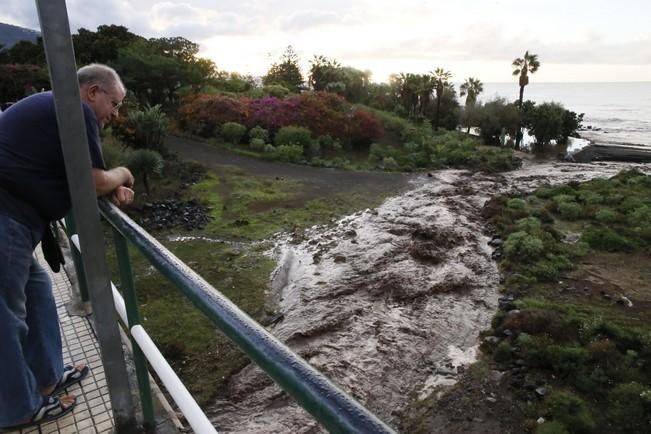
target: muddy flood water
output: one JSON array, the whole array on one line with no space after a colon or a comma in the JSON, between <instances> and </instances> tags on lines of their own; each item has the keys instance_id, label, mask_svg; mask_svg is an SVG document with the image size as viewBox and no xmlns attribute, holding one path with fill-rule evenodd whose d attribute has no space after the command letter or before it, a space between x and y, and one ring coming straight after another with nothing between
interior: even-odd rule
<instances>
[{"instance_id":1,"label":"muddy flood water","mask_svg":"<svg viewBox=\"0 0 651 434\"><path fill-rule=\"evenodd\" d=\"M402 410L411 400L425 398L440 385L454 384L457 374L475 359L481 330L488 328L497 307L500 278L480 213L485 202L495 194L531 190L544 183L556 183L612 176L624 168L637 167L646 172L651 171L651 166L610 163L583 164L548 163L530 164L508 174L488 175L448 170L415 177L406 192L386 200L381 206L345 217L333 225L310 228L298 241L279 236L273 251L279 265L272 277L270 296L281 316L268 330L393 428L398 428ZM313 418L299 407L257 367L249 365L229 381L226 399L216 402L208 413L220 433L316 433L325 431Z\"/></svg>"}]
</instances>

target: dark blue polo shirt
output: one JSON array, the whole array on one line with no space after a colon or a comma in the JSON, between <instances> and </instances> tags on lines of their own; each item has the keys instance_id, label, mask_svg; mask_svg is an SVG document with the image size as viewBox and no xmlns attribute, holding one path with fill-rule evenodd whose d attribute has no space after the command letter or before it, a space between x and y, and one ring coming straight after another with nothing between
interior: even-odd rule
<instances>
[{"instance_id":1,"label":"dark blue polo shirt","mask_svg":"<svg viewBox=\"0 0 651 434\"><path fill-rule=\"evenodd\" d=\"M51 92L43 92L28 97L18 102L0 114L0 214L4 214L38 231L42 230L46 222L62 218L70 209L71 203L57 123L54 102ZM99 124L93 111L87 104L82 104L88 139L90 154L93 168L105 169L99 134Z\"/></svg>"}]
</instances>

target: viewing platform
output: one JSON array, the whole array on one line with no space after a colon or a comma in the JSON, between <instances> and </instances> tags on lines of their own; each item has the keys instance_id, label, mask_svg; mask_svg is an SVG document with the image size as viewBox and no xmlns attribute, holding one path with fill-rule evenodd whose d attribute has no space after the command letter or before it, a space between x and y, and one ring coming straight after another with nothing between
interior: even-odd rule
<instances>
[{"instance_id":1,"label":"viewing platform","mask_svg":"<svg viewBox=\"0 0 651 434\"><path fill-rule=\"evenodd\" d=\"M72 286L68 277L63 269L58 273L53 273L43 258L40 246L34 251L40 263L50 276L60 322L63 350L64 365L86 364L90 369L90 374L80 383L67 391L77 397L76 406L72 412L58 420L27 429L3 432L14 434L48 434L52 433L69 434L101 434L114 432L111 403L100 353L100 349L94 329L92 314L84 316L71 315L66 306L70 303ZM170 434L180 432L181 425L160 391L155 391L156 434ZM131 376L133 367L128 369Z\"/></svg>"}]
</instances>

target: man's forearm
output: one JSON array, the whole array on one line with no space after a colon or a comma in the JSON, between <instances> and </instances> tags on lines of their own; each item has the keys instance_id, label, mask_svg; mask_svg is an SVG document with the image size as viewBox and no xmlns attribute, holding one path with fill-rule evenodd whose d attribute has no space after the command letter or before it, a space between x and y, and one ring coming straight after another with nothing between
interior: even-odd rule
<instances>
[{"instance_id":1,"label":"man's forearm","mask_svg":"<svg viewBox=\"0 0 651 434\"><path fill-rule=\"evenodd\" d=\"M110 170L93 169L93 176L95 184L95 188L97 196L103 196L111 192L120 186L124 186L131 187L133 184L133 177L128 169L124 167L118 167Z\"/></svg>"}]
</instances>

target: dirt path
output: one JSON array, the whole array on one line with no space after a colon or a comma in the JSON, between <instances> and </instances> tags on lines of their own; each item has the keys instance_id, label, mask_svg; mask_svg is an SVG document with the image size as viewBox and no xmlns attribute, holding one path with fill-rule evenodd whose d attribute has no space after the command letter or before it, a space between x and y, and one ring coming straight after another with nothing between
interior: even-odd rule
<instances>
[{"instance_id":1,"label":"dirt path","mask_svg":"<svg viewBox=\"0 0 651 434\"><path fill-rule=\"evenodd\" d=\"M210 167L229 166L235 166L247 173L256 176L292 178L304 181L313 185L318 193L326 195L334 194L362 188L375 192L392 191L404 188L414 176L409 174L399 173L349 171L337 169L318 168L279 162L266 161L244 156L214 145L182 137L169 135L166 139L165 144L169 150L176 153L182 158L199 162Z\"/></svg>"}]
</instances>

